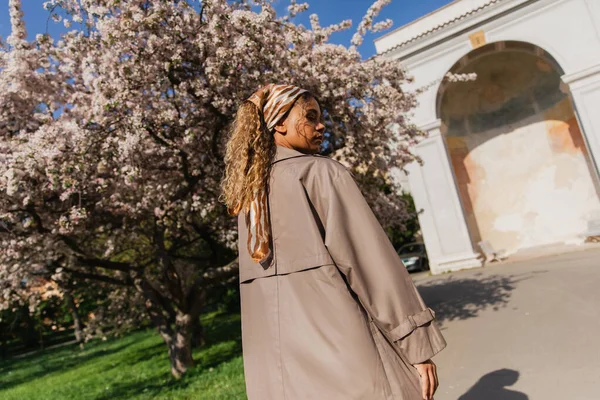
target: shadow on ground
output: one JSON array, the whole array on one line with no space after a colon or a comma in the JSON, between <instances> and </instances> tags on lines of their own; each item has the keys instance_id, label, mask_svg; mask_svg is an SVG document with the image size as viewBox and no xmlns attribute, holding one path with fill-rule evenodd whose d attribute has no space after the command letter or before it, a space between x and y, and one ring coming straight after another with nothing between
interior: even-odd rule
<instances>
[{"instance_id":1,"label":"shadow on ground","mask_svg":"<svg viewBox=\"0 0 600 400\"><path fill-rule=\"evenodd\" d=\"M16 357L2 362L0 366L0 375L6 376L9 371L17 369L22 365L35 364L36 368L30 369L30 373L24 374L18 379L13 379L6 381L0 380L2 389L6 389L23 384L32 380L38 379L55 372L67 370L81 364L93 361L99 357L103 357L120 352L132 344L124 342L116 346L109 348L102 346L96 348L92 350L81 351L78 344L75 344L58 349L44 350L22 357Z\"/></svg>"},{"instance_id":2,"label":"shadow on ground","mask_svg":"<svg viewBox=\"0 0 600 400\"><path fill-rule=\"evenodd\" d=\"M142 380L113 383L110 388L102 395L94 397L95 400L126 400L143 393L150 398L166 393L184 389L194 382L199 375L237 357L241 354L241 329L239 315L234 314L230 315L223 315L205 322L205 332L206 344L202 347L200 352L194 351L195 366L188 370L181 379L171 379L166 347L162 342L145 350L141 353L137 353L135 358L122 361L120 367L124 367L150 361L164 364L165 375L169 375L167 380L158 380L151 377Z\"/></svg>"},{"instance_id":3,"label":"shadow on ground","mask_svg":"<svg viewBox=\"0 0 600 400\"><path fill-rule=\"evenodd\" d=\"M458 275L449 275L424 282L417 283L418 289L426 304L436 312L436 319L442 327L445 321L463 320L475 317L482 311L490 308L496 310L505 307L508 303L512 292L518 282L530 278L532 274L501 276L503 275L490 275L479 273L467 278L462 278Z\"/></svg>"},{"instance_id":4,"label":"shadow on ground","mask_svg":"<svg viewBox=\"0 0 600 400\"><path fill-rule=\"evenodd\" d=\"M153 336L157 334L153 331L140 331L129 335L121 339L89 343L83 352L76 345L35 353L19 359L0 360L0 391L25 384L40 379L44 379L46 375L68 373L85 365L90 366L86 371L98 371L98 380L106 382L106 389L101 393L87 393L88 398L98 400L124 400L136 397L151 398L184 389L196 381L199 376L241 355L241 331L239 314L224 315L220 314L205 319L206 345L193 351L196 365L189 370L183 378L177 380L171 377L168 353L164 343ZM124 371L116 374L110 371ZM19 372L10 375L10 371Z\"/></svg>"},{"instance_id":5,"label":"shadow on ground","mask_svg":"<svg viewBox=\"0 0 600 400\"><path fill-rule=\"evenodd\" d=\"M519 380L519 372L511 369L502 369L484 375L474 386L470 388L468 392L461 396L458 400L528 400L529 397L524 393L508 389L507 386L512 386Z\"/></svg>"}]
</instances>

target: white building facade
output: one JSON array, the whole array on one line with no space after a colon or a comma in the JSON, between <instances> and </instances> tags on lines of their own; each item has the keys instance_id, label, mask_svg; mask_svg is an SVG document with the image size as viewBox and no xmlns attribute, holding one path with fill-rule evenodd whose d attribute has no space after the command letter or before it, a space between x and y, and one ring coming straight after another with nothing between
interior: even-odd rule
<instances>
[{"instance_id":1,"label":"white building facade","mask_svg":"<svg viewBox=\"0 0 600 400\"><path fill-rule=\"evenodd\" d=\"M420 213L419 218L433 273L482 266L479 242L487 242L494 248L514 252L522 249L580 240L596 228L600 215L599 165L600 161L600 0L458 0L416 21L389 33L374 41L379 55L399 61L414 78L414 88L424 88L412 121L429 136L413 149L424 160L422 165L414 164L407 167L410 190ZM468 82L451 82L442 79L448 72L459 74L476 73L476 80Z\"/></svg>"}]
</instances>

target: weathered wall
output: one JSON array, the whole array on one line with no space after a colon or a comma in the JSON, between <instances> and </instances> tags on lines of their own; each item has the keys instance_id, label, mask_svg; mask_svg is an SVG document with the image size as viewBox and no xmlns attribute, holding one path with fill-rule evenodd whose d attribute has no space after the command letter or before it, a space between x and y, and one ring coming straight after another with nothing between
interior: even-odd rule
<instances>
[{"instance_id":1,"label":"weathered wall","mask_svg":"<svg viewBox=\"0 0 600 400\"><path fill-rule=\"evenodd\" d=\"M503 127L464 136L450 136L446 138L462 202L473 241L488 240L494 248L511 250L569 240L583 233L587 228L587 221L600 211L599 195L596 179L592 176L589 157L569 99L565 98L554 106L507 128Z\"/></svg>"},{"instance_id":2,"label":"weathered wall","mask_svg":"<svg viewBox=\"0 0 600 400\"><path fill-rule=\"evenodd\" d=\"M553 57L564 91L569 91L578 113L578 119L589 151L596 163L591 170L597 175L600 162L600 14L600 2L596 0L502 0L483 8L474 7L462 18L456 19L444 9L423 18L419 25L437 23L435 29L414 33L415 24L399 29L382 38L377 45L380 52L388 48L384 56L402 63L414 78L414 83L407 89L421 89L418 98L419 104L410 120L430 135L416 146L413 151L423 160L423 165L414 163L407 166L411 191L418 209L422 209L419 218L434 274L481 265L474 262L479 246L468 236L479 235L475 216L471 215L468 227L463 209L468 209L472 194L477 204L482 192L464 195L470 188L464 185L468 179L463 177L462 199L453 177L465 173L451 167L456 160L450 160L446 141L448 130L456 132L462 130L467 135L496 131L497 135L508 135L515 130L513 138L518 139L525 120L529 119L545 126L545 121L540 115L559 102L540 96L535 101L552 100L550 106L542 103L539 109L506 123L502 118L488 118L484 123L485 129L469 124L483 121L468 121L463 129L449 120L461 115L443 115L440 100L447 85L443 83L438 84L449 70L455 73L466 57L470 63L474 53L480 53L482 43L471 41L472 35L477 35L501 52L503 45L512 42L528 43L536 48L535 54ZM479 110L479 101L472 102L475 112L493 112L495 99L512 97L515 93L505 92L510 78L494 79L495 83L479 94L490 102L489 110ZM487 172L486 165L472 164L477 151L482 151L493 142L470 148L460 144L464 139L458 139L454 151L471 154L473 159L465 159L473 179ZM459 109L465 105L466 92L454 97L446 106ZM520 83L508 85L514 88L528 87L529 79L520 79ZM405 41L404 33L411 30L410 37L419 36L416 40ZM505 131L489 122L494 120L505 125ZM532 105L526 102L515 105L517 110ZM546 66L542 63L537 70L543 70ZM449 135L461 137L461 133ZM470 0L461 0L465 5Z\"/></svg>"}]
</instances>

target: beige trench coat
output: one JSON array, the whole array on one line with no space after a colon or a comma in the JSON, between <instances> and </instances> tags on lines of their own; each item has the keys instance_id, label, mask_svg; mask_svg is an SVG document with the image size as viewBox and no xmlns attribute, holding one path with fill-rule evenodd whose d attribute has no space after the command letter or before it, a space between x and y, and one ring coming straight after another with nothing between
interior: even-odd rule
<instances>
[{"instance_id":1,"label":"beige trench coat","mask_svg":"<svg viewBox=\"0 0 600 400\"><path fill-rule=\"evenodd\" d=\"M419 376L413 365L429 359L445 347L446 343L435 324L433 311L426 307L389 239L369 207L348 170L341 164L327 157L304 154L278 145L271 174L269 199L274 258L264 266L251 260L246 247L247 231L244 212L238 217L243 358L248 400L302 400L311 399L334 400L420 400L421 396Z\"/></svg>"}]
</instances>

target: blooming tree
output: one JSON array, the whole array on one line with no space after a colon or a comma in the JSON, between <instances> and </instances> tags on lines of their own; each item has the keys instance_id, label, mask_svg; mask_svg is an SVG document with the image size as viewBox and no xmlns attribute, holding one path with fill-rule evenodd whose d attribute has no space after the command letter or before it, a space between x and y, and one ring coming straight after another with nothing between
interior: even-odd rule
<instances>
[{"instance_id":1,"label":"blooming tree","mask_svg":"<svg viewBox=\"0 0 600 400\"><path fill-rule=\"evenodd\" d=\"M98 281L115 288L115 299L128 300L122 293L135 293L169 348L173 375L181 376L192 363L191 344L195 324L214 287L236 278L237 224L219 201L219 185L224 170L223 157L230 123L238 105L260 86L272 82L284 82L306 88L317 96L326 112L327 139L322 150L353 168L367 198L385 226L400 226L407 213L395 190L381 192L382 184L394 188L387 172L415 159L407 147L421 136L404 118L415 103L414 95L404 92L405 73L397 62L376 58L363 61L357 49L366 32L388 28L391 22L373 23L379 12L390 0L379 0L369 9L349 47L328 43L332 33L352 26L349 21L322 28L316 15L310 17L311 29L294 22L294 16L309 6L291 1L288 15L278 17L269 1L206 0L199 3L189 0L52 0L45 3L55 19L71 29L57 41L40 34L34 42L27 42L20 0L8 1L13 29L0 60L0 308L16 301L37 304L26 288L34 275L55 281L91 285Z\"/></svg>"}]
</instances>

